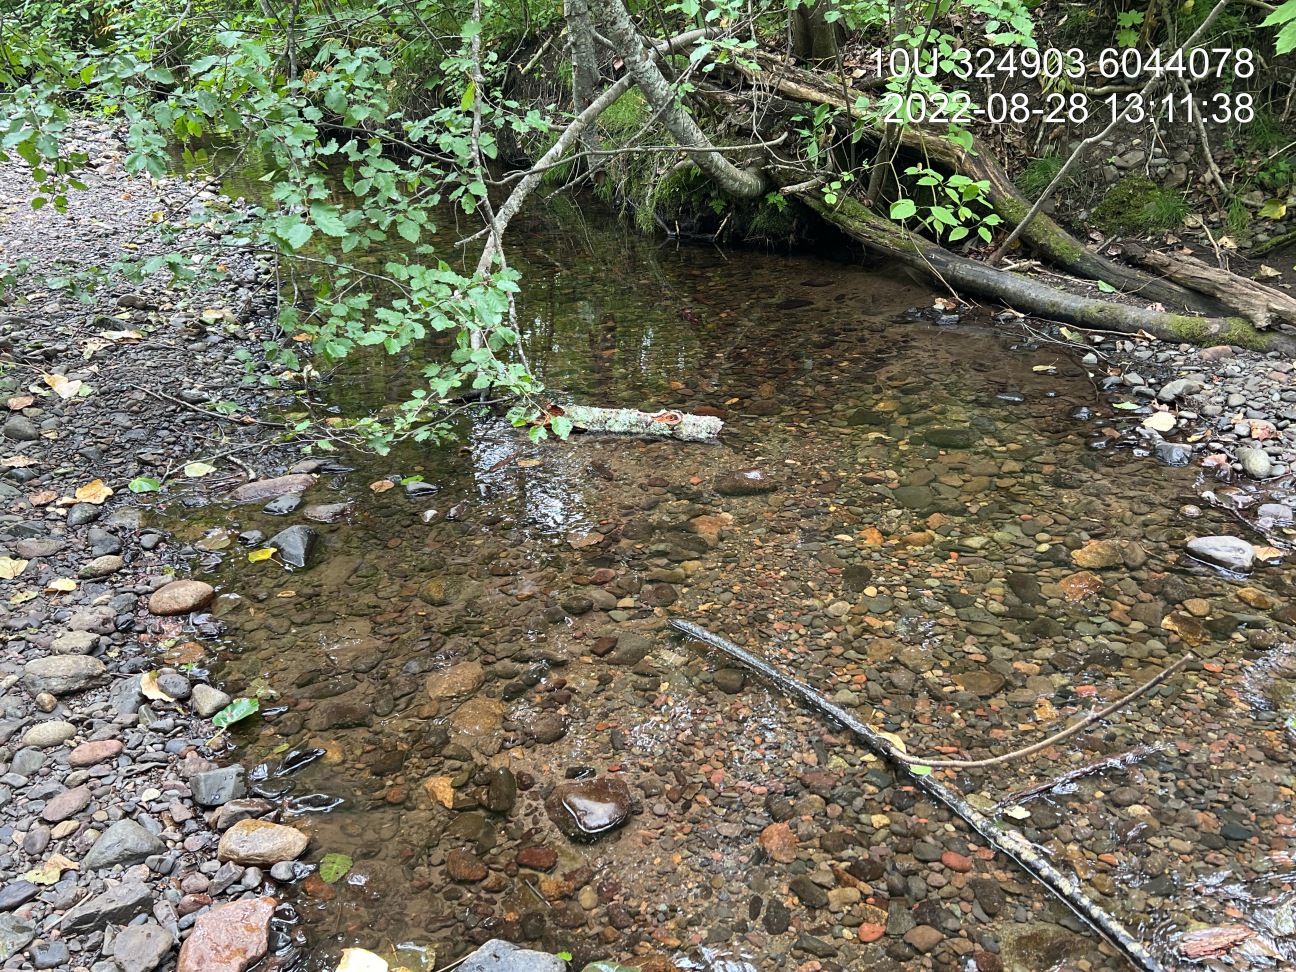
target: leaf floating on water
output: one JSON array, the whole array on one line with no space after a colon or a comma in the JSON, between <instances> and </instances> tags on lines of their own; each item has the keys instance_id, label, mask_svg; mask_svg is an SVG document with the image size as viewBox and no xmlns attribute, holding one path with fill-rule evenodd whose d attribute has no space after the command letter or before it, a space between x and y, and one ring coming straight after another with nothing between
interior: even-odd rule
<instances>
[{"instance_id":1,"label":"leaf floating on water","mask_svg":"<svg viewBox=\"0 0 1296 972\"><path fill-rule=\"evenodd\" d=\"M23 560L6 557L0 557L0 579L13 579L20 575L29 564L29 560Z\"/></svg>"},{"instance_id":2,"label":"leaf floating on water","mask_svg":"<svg viewBox=\"0 0 1296 972\"><path fill-rule=\"evenodd\" d=\"M216 467L206 463L200 462L194 462L185 465L183 470L185 475L190 478L200 478L208 475L216 471Z\"/></svg>"},{"instance_id":3,"label":"leaf floating on water","mask_svg":"<svg viewBox=\"0 0 1296 972\"><path fill-rule=\"evenodd\" d=\"M260 708L260 701L255 698L237 698L214 715L212 721L217 728L223 728L247 718L257 713Z\"/></svg>"},{"instance_id":4,"label":"leaf floating on water","mask_svg":"<svg viewBox=\"0 0 1296 972\"><path fill-rule=\"evenodd\" d=\"M161 689L158 684L158 673L154 671L145 674L141 677L140 686L141 692L148 698L155 701L176 701L173 697Z\"/></svg>"},{"instance_id":5,"label":"leaf floating on water","mask_svg":"<svg viewBox=\"0 0 1296 972\"><path fill-rule=\"evenodd\" d=\"M352 857L339 853L329 853L322 858L319 871L320 877L326 884L333 884L340 880L351 870L353 863Z\"/></svg>"},{"instance_id":6,"label":"leaf floating on water","mask_svg":"<svg viewBox=\"0 0 1296 972\"><path fill-rule=\"evenodd\" d=\"M384 479L370 483L369 488L376 494L380 494L394 488L395 484L389 480Z\"/></svg>"},{"instance_id":7,"label":"leaf floating on water","mask_svg":"<svg viewBox=\"0 0 1296 972\"><path fill-rule=\"evenodd\" d=\"M517 460L516 465L520 467L527 468L534 467L542 465L542 460L533 458L523 458Z\"/></svg>"},{"instance_id":8,"label":"leaf floating on water","mask_svg":"<svg viewBox=\"0 0 1296 972\"><path fill-rule=\"evenodd\" d=\"M361 948L347 948L342 951L341 960L335 972L388 972L389 968L387 961L374 953ZM325 879L325 883L332 883Z\"/></svg>"},{"instance_id":9,"label":"leaf floating on water","mask_svg":"<svg viewBox=\"0 0 1296 972\"><path fill-rule=\"evenodd\" d=\"M1163 411L1154 414L1143 420L1142 425L1146 428L1162 433L1170 431L1175 427L1176 421L1176 417L1167 411Z\"/></svg>"},{"instance_id":10,"label":"leaf floating on water","mask_svg":"<svg viewBox=\"0 0 1296 972\"><path fill-rule=\"evenodd\" d=\"M254 563L272 559L278 551L274 548L267 547L265 548L260 548L249 553L248 560Z\"/></svg>"},{"instance_id":11,"label":"leaf floating on water","mask_svg":"<svg viewBox=\"0 0 1296 972\"><path fill-rule=\"evenodd\" d=\"M54 854L49 860L23 875L25 879L35 884L48 885L54 885L60 880L63 870L79 870L79 864L60 854Z\"/></svg>"},{"instance_id":12,"label":"leaf floating on water","mask_svg":"<svg viewBox=\"0 0 1296 972\"><path fill-rule=\"evenodd\" d=\"M113 494L113 490L105 485L100 479L96 479L77 489L75 495L77 501L98 505L102 504L109 497Z\"/></svg>"},{"instance_id":13,"label":"leaf floating on water","mask_svg":"<svg viewBox=\"0 0 1296 972\"><path fill-rule=\"evenodd\" d=\"M1015 820L1025 820L1030 818L1030 811L1020 806L1015 805L1004 809L1003 815Z\"/></svg>"}]
</instances>

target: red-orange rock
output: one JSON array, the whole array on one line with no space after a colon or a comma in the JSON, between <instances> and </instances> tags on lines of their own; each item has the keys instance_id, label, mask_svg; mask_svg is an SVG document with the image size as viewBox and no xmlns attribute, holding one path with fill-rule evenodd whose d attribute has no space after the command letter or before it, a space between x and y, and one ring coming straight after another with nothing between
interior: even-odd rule
<instances>
[{"instance_id":1,"label":"red-orange rock","mask_svg":"<svg viewBox=\"0 0 1296 972\"><path fill-rule=\"evenodd\" d=\"M119 740L100 740L85 743L78 746L69 754L68 761L70 766L80 768L91 766L115 757L125 748L123 742Z\"/></svg>"},{"instance_id":2,"label":"red-orange rock","mask_svg":"<svg viewBox=\"0 0 1296 972\"><path fill-rule=\"evenodd\" d=\"M858 928L858 937L860 942L865 943L870 943L879 940L885 933L885 927L881 925L867 922L861 924Z\"/></svg>"},{"instance_id":3,"label":"red-orange rock","mask_svg":"<svg viewBox=\"0 0 1296 972\"><path fill-rule=\"evenodd\" d=\"M758 841L762 849L776 862L787 864L793 862L796 858L798 842L787 823L776 823L768 826L763 830Z\"/></svg>"},{"instance_id":4,"label":"red-orange rock","mask_svg":"<svg viewBox=\"0 0 1296 972\"><path fill-rule=\"evenodd\" d=\"M971 871L972 867L972 863L969 858L953 851L945 851L940 858L943 865L953 871L960 873L966 873Z\"/></svg>"},{"instance_id":5,"label":"red-orange rock","mask_svg":"<svg viewBox=\"0 0 1296 972\"><path fill-rule=\"evenodd\" d=\"M267 952L269 923L277 903L273 897L262 897L223 905L203 914L196 920L193 931L181 947L176 972L244 972L258 962Z\"/></svg>"}]
</instances>

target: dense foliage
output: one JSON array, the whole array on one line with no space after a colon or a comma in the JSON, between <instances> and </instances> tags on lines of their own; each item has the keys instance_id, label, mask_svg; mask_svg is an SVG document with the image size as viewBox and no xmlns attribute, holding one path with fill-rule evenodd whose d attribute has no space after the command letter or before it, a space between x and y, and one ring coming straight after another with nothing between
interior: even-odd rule
<instances>
[{"instance_id":1,"label":"dense foliage","mask_svg":"<svg viewBox=\"0 0 1296 972\"><path fill-rule=\"evenodd\" d=\"M435 334L453 335L453 348L425 368L426 387L394 415L364 421L351 432L381 449L400 435L423 439L444 434L449 400L486 388L513 400L519 423L536 414L541 387L528 369L512 307L520 282L500 244L519 172L559 143L560 135L598 91L581 91L572 56L592 36L583 4L527 0L257 0L143 0L139 2L20 0L0 22L0 159L19 157L30 165L38 190L32 205L65 205L83 159L60 144L72 115L101 112L126 123L130 171L161 176L174 162L176 148L218 140L266 171L267 192L248 221L225 226L225 241L285 255L296 299L284 302L279 324L315 355L317 371L365 346L400 353ZM630 6L645 36L662 38L695 29L692 45L658 60L682 104L728 64L742 67L791 36L835 79L846 72L842 53L850 43L916 51L913 70L841 109L822 104L791 119L795 139L779 147L780 180L815 179L828 202L853 191L888 196L891 217L945 242L992 239L1000 220L985 199L985 184L927 164L897 165L894 138L872 147L890 93L905 125L910 94L964 91L971 100L984 97L958 70L958 52L974 46L1034 48L1038 22L1049 8L1020 0L939 0L936 4L873 0L676 1ZM696 157L671 153L672 131L635 89L610 100L597 123L542 173L550 187L584 177L637 210L646 229L658 208L699 203L718 212L743 205L749 223L777 226L788 201L775 184L754 200L739 200L700 175ZM1190 1L1171 11L1121 1L1110 12L1110 44L1147 46L1181 37L1204 13ZM482 230L450 253L433 248L431 234L450 212L481 219ZM192 276L193 263L172 252L126 270ZM761 138L713 117L708 131L717 147ZM598 37L594 81L617 76L623 59ZM1280 52L1291 43L1291 0L1270 14ZM465 271L462 253L486 246L475 272ZM956 123L941 135L970 144L970 135ZM359 258L382 246L382 265ZM1273 29L1253 41L1273 50ZM304 364L291 352L282 352L295 371Z\"/></svg>"}]
</instances>

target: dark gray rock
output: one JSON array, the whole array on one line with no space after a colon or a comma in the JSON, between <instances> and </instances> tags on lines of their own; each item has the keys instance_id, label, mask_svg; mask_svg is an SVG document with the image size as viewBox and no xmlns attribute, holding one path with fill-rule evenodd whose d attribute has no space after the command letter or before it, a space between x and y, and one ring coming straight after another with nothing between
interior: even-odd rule
<instances>
[{"instance_id":1,"label":"dark gray rock","mask_svg":"<svg viewBox=\"0 0 1296 972\"><path fill-rule=\"evenodd\" d=\"M303 498L300 493L289 493L276 498L265 505L262 511L268 514L281 516L293 513L301 505Z\"/></svg>"},{"instance_id":2,"label":"dark gray rock","mask_svg":"<svg viewBox=\"0 0 1296 972\"><path fill-rule=\"evenodd\" d=\"M86 855L83 862L83 870L93 870L121 865L139 864L151 855L167 853L166 845L142 826L133 820L126 818L115 823L104 832Z\"/></svg>"},{"instance_id":3,"label":"dark gray rock","mask_svg":"<svg viewBox=\"0 0 1296 972\"><path fill-rule=\"evenodd\" d=\"M69 527L78 527L98 520L102 512L100 507L87 503L78 503L69 508L66 522Z\"/></svg>"},{"instance_id":4,"label":"dark gray rock","mask_svg":"<svg viewBox=\"0 0 1296 972\"><path fill-rule=\"evenodd\" d=\"M923 438L928 444L941 448L966 449L974 445L978 438L978 434L969 428L952 428L934 427L923 430Z\"/></svg>"},{"instance_id":5,"label":"dark gray rock","mask_svg":"<svg viewBox=\"0 0 1296 972\"><path fill-rule=\"evenodd\" d=\"M613 777L561 784L555 788L545 803L546 811L559 830L569 837L582 840L589 840L609 832L625 823L633 807L633 802L625 783Z\"/></svg>"},{"instance_id":6,"label":"dark gray rock","mask_svg":"<svg viewBox=\"0 0 1296 972\"><path fill-rule=\"evenodd\" d=\"M269 540L267 545L278 550L284 565L295 568L305 568L309 562L320 535L314 528L302 525L294 525L280 532Z\"/></svg>"},{"instance_id":7,"label":"dark gray rock","mask_svg":"<svg viewBox=\"0 0 1296 972\"><path fill-rule=\"evenodd\" d=\"M24 880L16 880L0 889L0 911L9 911L35 898L41 889L37 884Z\"/></svg>"},{"instance_id":8,"label":"dark gray rock","mask_svg":"<svg viewBox=\"0 0 1296 972\"><path fill-rule=\"evenodd\" d=\"M37 441L40 437L40 431L31 420L21 415L12 415L5 423L1 431L5 438L15 441Z\"/></svg>"},{"instance_id":9,"label":"dark gray rock","mask_svg":"<svg viewBox=\"0 0 1296 972\"><path fill-rule=\"evenodd\" d=\"M240 764L196 773L189 781L194 799L199 805L207 807L218 807L246 795L247 790L243 780L244 769Z\"/></svg>"},{"instance_id":10,"label":"dark gray rock","mask_svg":"<svg viewBox=\"0 0 1296 972\"><path fill-rule=\"evenodd\" d=\"M151 911L153 902L151 890L148 886L134 881L115 886L77 906L64 917L64 928L71 932L87 932L100 930L110 924L127 924L138 915Z\"/></svg>"},{"instance_id":11,"label":"dark gray rock","mask_svg":"<svg viewBox=\"0 0 1296 972\"><path fill-rule=\"evenodd\" d=\"M0 918L0 961L6 961L23 950L34 939L36 930L34 925L11 914L2 914Z\"/></svg>"}]
</instances>

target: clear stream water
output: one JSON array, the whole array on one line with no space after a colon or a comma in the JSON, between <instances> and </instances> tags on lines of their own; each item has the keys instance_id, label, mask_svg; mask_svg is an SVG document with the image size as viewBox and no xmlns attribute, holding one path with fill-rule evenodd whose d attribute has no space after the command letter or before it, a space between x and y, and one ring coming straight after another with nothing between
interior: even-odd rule
<instances>
[{"instance_id":1,"label":"clear stream water","mask_svg":"<svg viewBox=\"0 0 1296 972\"><path fill-rule=\"evenodd\" d=\"M465 421L460 444L344 459L354 472L323 476L306 503L348 502L305 572L249 562L233 536L303 521L218 502L169 517L178 536L211 549L202 567L221 592L213 613L227 626L202 663L235 693L261 692L266 713L236 734L237 756L312 840L308 862L334 852L354 858L352 872L332 886L314 876L282 892L300 912L299 942L274 960L279 966L331 970L342 947L361 944L414 967L440 967L493 934L585 958L657 955L672 968L957 968L1024 968L1122 968L1021 872L984 854L940 810L923 805L840 732L751 680L735 695L723 661L661 630L673 613L761 650L925 753L941 745L983 755L1032 742L1093 702L1115 698L1196 643L1209 658L1128 714L1041 758L951 779L984 803L1070 767L1147 742L1165 747L1154 756L1024 802L1018 825L1167 957L1186 928L1249 919L1268 939L1231 958L1229 968L1268 967L1296 957L1287 939L1291 781L1281 720L1287 676L1275 617L1292 593L1283 567L1262 567L1249 579L1224 577L1181 556L1186 537L1241 529L1227 512L1187 519L1178 510L1218 484L1138 455L1132 424L1062 348L971 324L940 328L905 311L932 305L931 290L890 266L861 266L855 254L790 256L662 244L566 202L533 210L512 231L528 355L558 399L601 405L721 409L728 423L719 444L587 436L536 447L492 414ZM583 766L628 782L638 811L616 835L585 845L562 838L541 808L543 793ZM350 362L314 396L344 415L362 415L400 399L418 371L413 360L377 357ZM777 795L791 804L801 860L779 865L756 848ZM1066 549L1091 537L1123 540L1140 550L1078 582ZM906 927L898 909L940 926L945 938L925 957L893 935L862 943L859 929L870 923ZM487 681L466 700L431 700L426 680L465 660L481 663ZM807 909L787 888L799 871L860 891L827 908ZM771 494L726 498L712 489L719 474L758 466L780 484ZM963 854L1008 897L993 915L995 895L918 851L931 844ZM603 660L598 640L630 633L650 639L647 658L624 665ZM506 766L522 788L508 814L488 811L481 787ZM438 491L424 499L370 489L382 477L420 475ZM465 848L490 867L484 880L452 881L446 861ZM549 873L516 865L518 849L540 845L558 853ZM772 935L763 922L773 900L791 904L792 931ZM461 794L451 811L423 783L448 776ZM965 447L935 447L930 429L967 429ZM541 715L566 730L555 743L530 738ZM792 949L800 932L832 945L836 955ZM280 761L313 750L319 757L290 773ZM1236 599L1244 585L1263 594L1262 609Z\"/></svg>"}]
</instances>

